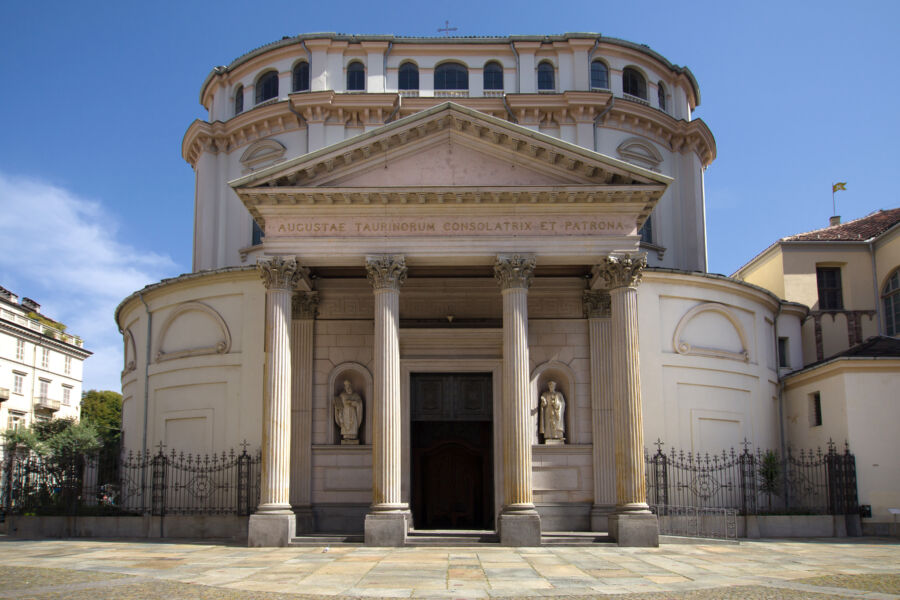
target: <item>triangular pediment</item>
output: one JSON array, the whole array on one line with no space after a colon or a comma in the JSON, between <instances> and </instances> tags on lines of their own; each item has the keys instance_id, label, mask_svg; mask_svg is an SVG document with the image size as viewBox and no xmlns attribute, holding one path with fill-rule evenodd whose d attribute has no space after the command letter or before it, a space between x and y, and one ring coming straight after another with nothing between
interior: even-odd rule
<instances>
[{"instance_id":1,"label":"triangular pediment","mask_svg":"<svg viewBox=\"0 0 900 600\"><path fill-rule=\"evenodd\" d=\"M469 203L617 203L642 222L668 187L672 178L453 103L445 103L319 150L251 173L229 183L260 225L265 221L265 206L289 204L318 205Z\"/></svg>"}]
</instances>

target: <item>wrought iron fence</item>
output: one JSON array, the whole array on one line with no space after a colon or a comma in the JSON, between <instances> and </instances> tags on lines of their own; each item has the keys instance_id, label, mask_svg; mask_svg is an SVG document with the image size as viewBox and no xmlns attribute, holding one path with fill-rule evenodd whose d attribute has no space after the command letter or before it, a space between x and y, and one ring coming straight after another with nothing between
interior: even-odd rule
<instances>
[{"instance_id":1,"label":"wrought iron fence","mask_svg":"<svg viewBox=\"0 0 900 600\"><path fill-rule=\"evenodd\" d=\"M84 515L249 515L259 503L261 453L250 454L244 443L242 450L203 455L164 450L162 444L156 452L142 451L126 453L66 454L53 457L42 457L26 451L10 452L3 462L0 480L0 514Z\"/></svg>"},{"instance_id":2,"label":"wrought iron fence","mask_svg":"<svg viewBox=\"0 0 900 600\"><path fill-rule=\"evenodd\" d=\"M723 451L719 454L697 453L672 450L665 452L661 441L657 441L656 454L645 453L648 503L663 511L665 507L681 507L733 509L742 515L777 514L853 514L858 512L855 458L846 444L841 453L831 441L825 453L821 449L796 451L789 448L784 455L772 450L750 449L750 444L745 441L743 451Z\"/></svg>"}]
</instances>

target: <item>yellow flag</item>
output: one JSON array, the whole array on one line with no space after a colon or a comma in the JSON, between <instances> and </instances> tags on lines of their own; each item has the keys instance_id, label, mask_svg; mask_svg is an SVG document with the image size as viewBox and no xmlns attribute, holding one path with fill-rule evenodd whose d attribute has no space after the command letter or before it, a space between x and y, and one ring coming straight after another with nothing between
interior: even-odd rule
<instances>
[{"instance_id":1,"label":"yellow flag","mask_svg":"<svg viewBox=\"0 0 900 600\"><path fill-rule=\"evenodd\" d=\"M846 191L846 182L838 182L834 184L833 185L833 193L837 191Z\"/></svg>"}]
</instances>

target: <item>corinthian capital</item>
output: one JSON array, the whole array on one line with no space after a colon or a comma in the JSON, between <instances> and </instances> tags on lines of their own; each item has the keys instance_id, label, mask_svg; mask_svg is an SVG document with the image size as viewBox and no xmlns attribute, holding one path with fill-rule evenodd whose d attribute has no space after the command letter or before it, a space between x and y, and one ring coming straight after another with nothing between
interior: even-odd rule
<instances>
[{"instance_id":1,"label":"corinthian capital","mask_svg":"<svg viewBox=\"0 0 900 600\"><path fill-rule=\"evenodd\" d=\"M502 255L497 257L494 267L495 278L501 289L520 288L528 289L532 282L536 262L534 256L530 255Z\"/></svg>"},{"instance_id":2,"label":"corinthian capital","mask_svg":"<svg viewBox=\"0 0 900 600\"><path fill-rule=\"evenodd\" d=\"M586 290L583 294L583 305L584 313L587 318L611 318L611 297L608 291L602 290Z\"/></svg>"},{"instance_id":3,"label":"corinthian capital","mask_svg":"<svg viewBox=\"0 0 900 600\"><path fill-rule=\"evenodd\" d=\"M599 264L594 267L594 272L601 280L604 288L611 289L626 287L636 287L640 284L643 270L647 264L646 255L631 256L627 255L609 255Z\"/></svg>"},{"instance_id":4,"label":"corinthian capital","mask_svg":"<svg viewBox=\"0 0 900 600\"><path fill-rule=\"evenodd\" d=\"M405 283L407 276L407 268L405 262L405 257L401 256L385 255L377 255L375 256L367 256L366 261L367 279L375 289L398 289Z\"/></svg>"},{"instance_id":5,"label":"corinthian capital","mask_svg":"<svg viewBox=\"0 0 900 600\"><path fill-rule=\"evenodd\" d=\"M292 300L292 319L315 319L318 313L319 295L316 291L308 292L299 291L294 293Z\"/></svg>"},{"instance_id":6,"label":"corinthian capital","mask_svg":"<svg viewBox=\"0 0 900 600\"><path fill-rule=\"evenodd\" d=\"M303 276L303 268L299 265L294 257L284 257L277 256L266 259L259 259L257 263L257 268L265 286L268 289L293 290Z\"/></svg>"}]
</instances>

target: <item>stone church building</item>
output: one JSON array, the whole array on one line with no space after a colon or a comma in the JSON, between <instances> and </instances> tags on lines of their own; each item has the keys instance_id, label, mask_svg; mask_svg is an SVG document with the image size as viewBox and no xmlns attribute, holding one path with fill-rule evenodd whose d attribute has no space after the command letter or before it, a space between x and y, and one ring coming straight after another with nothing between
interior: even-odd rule
<instances>
[{"instance_id":1,"label":"stone church building","mask_svg":"<svg viewBox=\"0 0 900 600\"><path fill-rule=\"evenodd\" d=\"M657 545L658 525L646 502L643 449L652 441L696 451L734 447L745 438L764 448L779 445L777 337L793 338L798 353L804 308L748 283L706 273L703 171L716 157L710 129L691 115L701 98L691 70L671 63L648 47L591 33L551 36L423 38L313 34L281 39L211 71L199 94L210 118L190 124L181 151L196 173L193 272L149 286L125 299L115 313L125 341L123 384L125 445L136 450L156 444L191 452L221 452L246 440L263 453L261 502L249 521L250 545L282 545L299 532L363 532L369 545L403 545L410 528L496 530L503 545L537 545L544 531L607 531L621 545Z\"/></svg>"}]
</instances>

